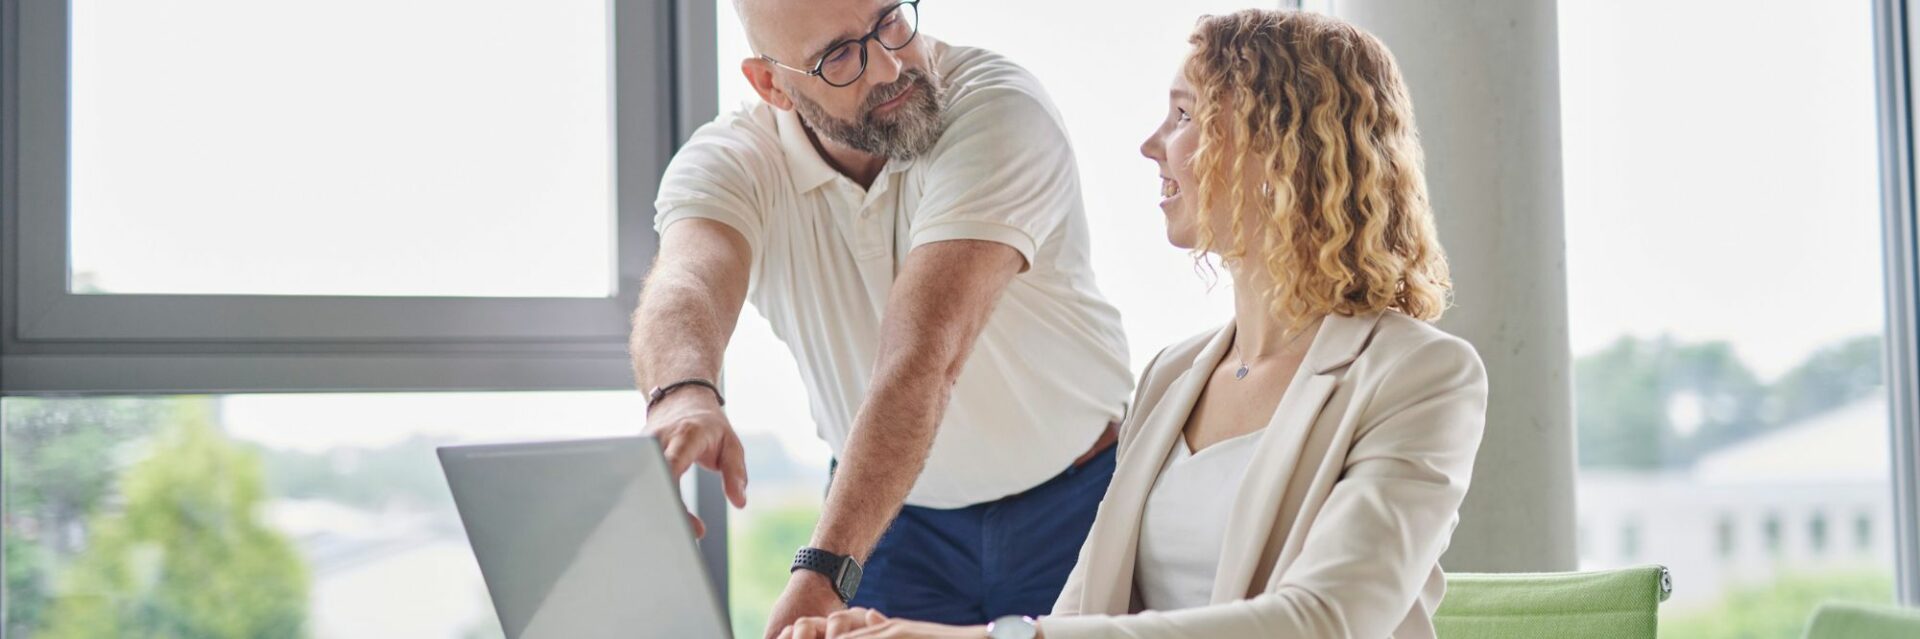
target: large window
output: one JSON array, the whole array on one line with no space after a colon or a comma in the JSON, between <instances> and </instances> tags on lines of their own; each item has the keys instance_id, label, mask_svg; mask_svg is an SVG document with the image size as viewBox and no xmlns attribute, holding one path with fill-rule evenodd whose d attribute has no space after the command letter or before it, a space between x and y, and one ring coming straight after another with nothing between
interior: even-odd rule
<instances>
[{"instance_id":1,"label":"large window","mask_svg":"<svg viewBox=\"0 0 1920 639\"><path fill-rule=\"evenodd\" d=\"M667 4L629 0L564 0L546 3L358 0L316 4L200 0L160 3L127 0L6 0L6 52L5 219L6 244L0 391L187 392L209 391L622 388L630 381L624 354L627 319L654 248L649 201L674 139L672 15Z\"/></svg>"},{"instance_id":2,"label":"large window","mask_svg":"<svg viewBox=\"0 0 1920 639\"><path fill-rule=\"evenodd\" d=\"M83 0L72 3L70 215L73 223L70 289L80 293L601 297L612 291L611 76L605 0L546 2L539 11L521 11L522 3L471 0L355 1L318 4L200 0L169 2Z\"/></svg>"},{"instance_id":3,"label":"large window","mask_svg":"<svg viewBox=\"0 0 1920 639\"><path fill-rule=\"evenodd\" d=\"M433 450L440 445L629 434L643 412L643 398L632 392L561 393L307 394L0 399L0 542L4 543L6 602L0 632L10 639L49 637L259 637L477 639L500 636L500 629Z\"/></svg>"},{"instance_id":4,"label":"large window","mask_svg":"<svg viewBox=\"0 0 1920 639\"><path fill-rule=\"evenodd\" d=\"M442 444L632 434L645 422L626 358L627 318L654 247L650 203L676 129L672 67L678 61L672 3L635 0L251 2L222 0L0 0L0 273L0 539L5 549L0 634L9 637L482 637L500 633L432 451Z\"/></svg>"},{"instance_id":5,"label":"large window","mask_svg":"<svg viewBox=\"0 0 1920 639\"><path fill-rule=\"evenodd\" d=\"M1724 3L1690 0L1658 3L1562 2L1560 28L1568 270L1580 466L1578 516L1586 567L1658 562L1673 569L1676 591L1663 609L1663 635L1690 637L1798 637L1814 604L1829 597L1885 602L1893 597L1887 388L1882 380L1882 263L1876 156L1873 26L1869 3Z\"/></svg>"}]
</instances>

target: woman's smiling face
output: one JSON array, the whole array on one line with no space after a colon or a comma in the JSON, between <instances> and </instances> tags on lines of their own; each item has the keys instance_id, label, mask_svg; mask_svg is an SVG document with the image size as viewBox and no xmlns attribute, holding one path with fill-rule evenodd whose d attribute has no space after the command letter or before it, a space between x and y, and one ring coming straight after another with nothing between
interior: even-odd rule
<instances>
[{"instance_id":1,"label":"woman's smiling face","mask_svg":"<svg viewBox=\"0 0 1920 639\"><path fill-rule=\"evenodd\" d=\"M1141 153L1158 164L1163 199L1159 204L1166 218L1168 239L1175 247L1193 249L1199 242L1199 217L1203 208L1196 200L1197 179L1193 171L1193 161L1200 139L1198 128L1190 118L1196 101L1193 87L1183 72L1176 72L1170 89L1168 114L1162 123L1142 145Z\"/></svg>"}]
</instances>

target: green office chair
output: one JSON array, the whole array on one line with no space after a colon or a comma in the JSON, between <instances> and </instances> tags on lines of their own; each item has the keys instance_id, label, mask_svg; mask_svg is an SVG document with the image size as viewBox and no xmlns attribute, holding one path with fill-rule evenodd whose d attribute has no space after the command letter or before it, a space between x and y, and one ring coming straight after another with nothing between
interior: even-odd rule
<instances>
[{"instance_id":1,"label":"green office chair","mask_svg":"<svg viewBox=\"0 0 1920 639\"><path fill-rule=\"evenodd\" d=\"M1920 610L1839 602L1827 602L1817 609L1805 633L1805 639L1911 639L1920 636Z\"/></svg>"},{"instance_id":2,"label":"green office chair","mask_svg":"<svg viewBox=\"0 0 1920 639\"><path fill-rule=\"evenodd\" d=\"M1658 606L1672 594L1672 576L1664 566L1651 565L1617 570L1559 573L1460 573L1447 575L1447 592L1433 619L1439 639L1495 639L1552 637L1560 639L1656 639Z\"/></svg>"}]
</instances>

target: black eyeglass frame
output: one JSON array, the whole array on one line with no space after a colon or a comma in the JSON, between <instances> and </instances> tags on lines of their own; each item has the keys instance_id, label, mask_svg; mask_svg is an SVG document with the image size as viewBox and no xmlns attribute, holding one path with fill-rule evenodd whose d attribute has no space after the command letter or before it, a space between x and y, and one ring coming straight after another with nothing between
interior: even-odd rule
<instances>
[{"instance_id":1,"label":"black eyeglass frame","mask_svg":"<svg viewBox=\"0 0 1920 639\"><path fill-rule=\"evenodd\" d=\"M872 41L889 51L897 51L906 47L917 37L919 23L918 8L919 0L903 0L882 13L868 33L857 39L836 41L826 48L811 70L802 69L785 64L765 54L759 54L760 58L781 68L818 78L829 85L838 88L849 86L864 76L869 60L867 42ZM825 62L840 48L848 45L858 46L860 55L860 71L844 83L836 83L826 78L823 71ZM912 29L905 40L897 46L890 46L878 37L888 18L905 9L913 12L911 23Z\"/></svg>"}]
</instances>

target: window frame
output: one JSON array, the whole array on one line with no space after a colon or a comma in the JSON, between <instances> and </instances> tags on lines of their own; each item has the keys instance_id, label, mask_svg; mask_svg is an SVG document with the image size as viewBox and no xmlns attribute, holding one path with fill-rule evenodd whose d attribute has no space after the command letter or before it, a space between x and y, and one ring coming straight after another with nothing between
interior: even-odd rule
<instances>
[{"instance_id":1,"label":"window frame","mask_svg":"<svg viewBox=\"0 0 1920 639\"><path fill-rule=\"evenodd\" d=\"M677 140L674 2L607 0L611 46L614 209L610 229L617 246L613 277L616 290L599 298L77 294L69 291L68 144L70 0L4 0L4 63L0 65L0 162L5 163L0 202L0 304L0 393L214 393L294 391L555 390L627 389L633 386L626 349L631 311L659 241L651 226L653 194Z\"/></svg>"},{"instance_id":2,"label":"window frame","mask_svg":"<svg viewBox=\"0 0 1920 639\"><path fill-rule=\"evenodd\" d=\"M1886 300L1885 369L1889 400L1890 445L1897 594L1903 605L1920 605L1920 387L1920 351L1915 350L1920 334L1915 320L1920 311L1915 279L1920 279L1920 264L1916 263L1916 227L1920 227L1915 206L1913 69L1918 61L1911 37L1920 27L1905 0L1876 0L1873 7L1878 113Z\"/></svg>"},{"instance_id":3,"label":"window frame","mask_svg":"<svg viewBox=\"0 0 1920 639\"><path fill-rule=\"evenodd\" d=\"M668 0L672 13L674 113L673 150L677 151L699 127L714 119L718 113L717 48L717 8L714 0ZM706 535L697 545L720 609L731 621L729 520L731 512L724 493L723 479L718 473L695 467L692 496L695 513L706 526ZM719 382L724 390L726 384L724 364Z\"/></svg>"},{"instance_id":4,"label":"window frame","mask_svg":"<svg viewBox=\"0 0 1920 639\"><path fill-rule=\"evenodd\" d=\"M634 388L627 348L631 313L659 244L652 222L659 176L680 144L715 115L715 9L709 0L605 0L610 15L614 183L615 292L601 298L520 298L221 295L78 295L68 292L67 155L69 0L0 0L0 396L58 394L442 391L626 390ZM707 522L708 536L699 549L720 605L728 604L727 507L719 475L702 469L683 479L696 512Z\"/></svg>"}]
</instances>

